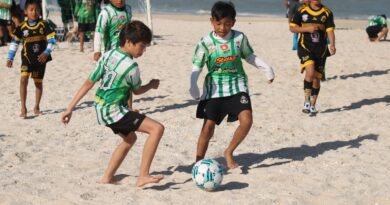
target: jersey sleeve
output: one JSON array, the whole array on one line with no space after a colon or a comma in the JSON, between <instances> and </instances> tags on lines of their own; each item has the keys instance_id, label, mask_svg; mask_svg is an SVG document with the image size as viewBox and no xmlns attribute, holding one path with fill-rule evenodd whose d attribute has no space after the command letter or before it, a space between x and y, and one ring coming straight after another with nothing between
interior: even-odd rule
<instances>
[{"instance_id":1,"label":"jersey sleeve","mask_svg":"<svg viewBox=\"0 0 390 205\"><path fill-rule=\"evenodd\" d=\"M97 65L92 73L90 74L89 79L94 82L96 82L103 78L104 72L104 67L103 63L105 58L100 58L99 63L98 61Z\"/></svg>"},{"instance_id":2,"label":"jersey sleeve","mask_svg":"<svg viewBox=\"0 0 390 205\"><path fill-rule=\"evenodd\" d=\"M48 22L46 21L44 21L44 32L47 39L49 39L55 37L55 33L56 34L54 30L50 27Z\"/></svg>"},{"instance_id":3,"label":"jersey sleeve","mask_svg":"<svg viewBox=\"0 0 390 205\"><path fill-rule=\"evenodd\" d=\"M296 12L294 16L293 16L289 25L291 27L301 26L302 24L302 16L300 8L298 11L299 12Z\"/></svg>"},{"instance_id":4,"label":"jersey sleeve","mask_svg":"<svg viewBox=\"0 0 390 205\"><path fill-rule=\"evenodd\" d=\"M195 50L194 54L192 58L192 64L200 68L203 68L207 61L208 51L206 46L204 42L201 40L196 47Z\"/></svg>"},{"instance_id":5,"label":"jersey sleeve","mask_svg":"<svg viewBox=\"0 0 390 205\"><path fill-rule=\"evenodd\" d=\"M334 13L330 12L328 17L325 23L325 27L326 31L330 31L335 29L335 26L333 14Z\"/></svg>"},{"instance_id":6,"label":"jersey sleeve","mask_svg":"<svg viewBox=\"0 0 390 205\"><path fill-rule=\"evenodd\" d=\"M108 25L109 17L108 11L105 8L99 15L97 20L95 32L94 43L94 51L97 52L102 52L102 54L105 50L105 45L104 41L106 33L105 31L106 31Z\"/></svg>"},{"instance_id":7,"label":"jersey sleeve","mask_svg":"<svg viewBox=\"0 0 390 205\"><path fill-rule=\"evenodd\" d=\"M12 37L16 42L20 42L23 36L22 30L21 29L21 25L24 25L22 24L21 24L17 27L16 27L12 35Z\"/></svg>"},{"instance_id":8,"label":"jersey sleeve","mask_svg":"<svg viewBox=\"0 0 390 205\"><path fill-rule=\"evenodd\" d=\"M128 69L131 69L127 76L126 75L126 80L128 84L132 90L138 90L142 83L142 81L140 77L140 71L137 63L135 63Z\"/></svg>"},{"instance_id":9,"label":"jersey sleeve","mask_svg":"<svg viewBox=\"0 0 390 205\"><path fill-rule=\"evenodd\" d=\"M242 33L243 37L242 43L240 47L241 51L240 49L241 58L245 59L250 56L254 52L253 49L249 43L249 41L247 37L245 37L247 36L243 34Z\"/></svg>"}]
</instances>

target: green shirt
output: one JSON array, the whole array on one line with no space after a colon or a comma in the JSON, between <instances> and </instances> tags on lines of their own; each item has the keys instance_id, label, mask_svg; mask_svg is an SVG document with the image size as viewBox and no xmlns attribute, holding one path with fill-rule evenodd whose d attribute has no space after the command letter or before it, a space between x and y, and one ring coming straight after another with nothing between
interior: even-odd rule
<instances>
[{"instance_id":1,"label":"green shirt","mask_svg":"<svg viewBox=\"0 0 390 205\"><path fill-rule=\"evenodd\" d=\"M385 27L387 26L387 22L385 18L381 16L375 16L369 19L369 26L377 26L375 25L385 26Z\"/></svg>"},{"instance_id":2,"label":"green shirt","mask_svg":"<svg viewBox=\"0 0 390 205\"><path fill-rule=\"evenodd\" d=\"M106 51L119 46L119 34L125 23L131 20L132 15L131 11L131 7L124 7L123 9L119 9L115 7L111 4L110 4L104 8L99 15L98 18L95 32L101 33L102 37L102 44L100 48L100 52L104 53Z\"/></svg>"},{"instance_id":3,"label":"green shirt","mask_svg":"<svg viewBox=\"0 0 390 205\"><path fill-rule=\"evenodd\" d=\"M5 20L11 20L10 12L10 8L1 8L0 6L0 19ZM0 0L0 4L11 6L12 4L12 0Z\"/></svg>"},{"instance_id":4,"label":"green shirt","mask_svg":"<svg viewBox=\"0 0 390 205\"><path fill-rule=\"evenodd\" d=\"M196 48L192 60L192 64L200 68L207 64L208 71L204 83L203 93L201 97L201 100L213 98L226 97L234 95L240 92L244 92L248 93L247 76L243 68L242 59L246 59L249 55L253 54L253 50L248 41L247 37L241 32L233 30L232 29L231 36L228 40L221 39L217 39L213 31L201 39Z\"/></svg>"},{"instance_id":5,"label":"green shirt","mask_svg":"<svg viewBox=\"0 0 390 205\"><path fill-rule=\"evenodd\" d=\"M120 120L129 110L127 103L129 96L130 90L137 90L141 85L140 72L137 63L133 61L132 57L121 51L118 47L105 53L99 61L97 66L94 71L90 74L89 79L95 82L100 81L100 85L95 96L95 107L98 123L106 125L112 124Z\"/></svg>"},{"instance_id":6,"label":"green shirt","mask_svg":"<svg viewBox=\"0 0 390 205\"><path fill-rule=\"evenodd\" d=\"M77 22L80 23L84 24L95 23L97 18L98 12L98 5L97 0L77 0L76 3L75 11L75 15L77 18Z\"/></svg>"}]
</instances>

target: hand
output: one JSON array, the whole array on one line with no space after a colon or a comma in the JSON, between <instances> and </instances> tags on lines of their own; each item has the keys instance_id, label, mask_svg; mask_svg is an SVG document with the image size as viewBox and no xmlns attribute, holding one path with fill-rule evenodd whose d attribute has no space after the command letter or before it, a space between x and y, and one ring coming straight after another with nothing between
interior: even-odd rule
<instances>
[{"instance_id":1,"label":"hand","mask_svg":"<svg viewBox=\"0 0 390 205\"><path fill-rule=\"evenodd\" d=\"M313 33L319 30L319 27L317 26L307 26L309 27L305 27L307 28L307 32L312 33Z\"/></svg>"},{"instance_id":2,"label":"hand","mask_svg":"<svg viewBox=\"0 0 390 205\"><path fill-rule=\"evenodd\" d=\"M329 47L330 55L335 55L336 53L336 49L334 45L330 45Z\"/></svg>"},{"instance_id":3,"label":"hand","mask_svg":"<svg viewBox=\"0 0 390 205\"><path fill-rule=\"evenodd\" d=\"M192 96L193 99L198 100L200 97L200 92L198 86L194 86L196 87L190 87L189 91L191 96Z\"/></svg>"},{"instance_id":4,"label":"hand","mask_svg":"<svg viewBox=\"0 0 390 205\"><path fill-rule=\"evenodd\" d=\"M7 60L6 65L8 68L11 68L13 64L13 61L9 60Z\"/></svg>"},{"instance_id":5,"label":"hand","mask_svg":"<svg viewBox=\"0 0 390 205\"><path fill-rule=\"evenodd\" d=\"M66 110L62 115L61 119L62 123L66 124L64 125L68 124L72 116L72 111Z\"/></svg>"},{"instance_id":6,"label":"hand","mask_svg":"<svg viewBox=\"0 0 390 205\"><path fill-rule=\"evenodd\" d=\"M44 52L38 56L38 62L42 63L42 64L46 62L49 55L46 53Z\"/></svg>"},{"instance_id":7,"label":"hand","mask_svg":"<svg viewBox=\"0 0 390 205\"><path fill-rule=\"evenodd\" d=\"M274 77L273 79L268 80L268 84L270 84L274 81Z\"/></svg>"},{"instance_id":8,"label":"hand","mask_svg":"<svg viewBox=\"0 0 390 205\"><path fill-rule=\"evenodd\" d=\"M152 79L149 83L149 84L153 89L157 89L159 86L160 81L157 79Z\"/></svg>"},{"instance_id":9,"label":"hand","mask_svg":"<svg viewBox=\"0 0 390 205\"><path fill-rule=\"evenodd\" d=\"M94 55L94 57L93 57L95 61L98 61L101 56L101 52L95 52Z\"/></svg>"}]
</instances>

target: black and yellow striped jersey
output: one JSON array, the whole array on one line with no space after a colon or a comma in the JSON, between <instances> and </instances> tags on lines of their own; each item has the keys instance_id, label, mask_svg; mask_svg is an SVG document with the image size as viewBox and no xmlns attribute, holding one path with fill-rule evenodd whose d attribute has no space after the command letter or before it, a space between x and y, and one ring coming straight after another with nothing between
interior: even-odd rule
<instances>
[{"instance_id":1,"label":"black and yellow striped jersey","mask_svg":"<svg viewBox=\"0 0 390 205\"><path fill-rule=\"evenodd\" d=\"M319 29L315 32L311 33L306 32L301 34L300 41L299 45L309 50L314 49L322 49L326 47L327 43L327 32L335 29L334 19L332 11L322 4L319 10L312 9L309 5L302 5L298 10L298 11L292 19L291 24L290 22L290 27L294 27L298 26L302 27L311 26L318 26Z\"/></svg>"},{"instance_id":2,"label":"black and yellow striped jersey","mask_svg":"<svg viewBox=\"0 0 390 205\"><path fill-rule=\"evenodd\" d=\"M55 36L55 32L50 28L48 23L42 20L38 20L34 26L30 26L28 22L26 21L23 22L14 30L13 37L18 43L23 42L22 56L22 60L27 60L31 63L36 63L38 57L41 53L45 51L48 43L47 39L51 38Z\"/></svg>"}]
</instances>

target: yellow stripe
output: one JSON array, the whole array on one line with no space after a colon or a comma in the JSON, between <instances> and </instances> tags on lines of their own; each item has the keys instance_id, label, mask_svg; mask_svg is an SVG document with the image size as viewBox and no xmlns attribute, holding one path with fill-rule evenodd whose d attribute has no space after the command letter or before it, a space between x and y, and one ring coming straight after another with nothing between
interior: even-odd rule
<instances>
[{"instance_id":1,"label":"yellow stripe","mask_svg":"<svg viewBox=\"0 0 390 205\"><path fill-rule=\"evenodd\" d=\"M28 37L24 39L25 43L29 43L39 41L46 40L46 37L42 36L35 36L33 37Z\"/></svg>"},{"instance_id":2,"label":"yellow stripe","mask_svg":"<svg viewBox=\"0 0 390 205\"><path fill-rule=\"evenodd\" d=\"M324 12L328 15L329 15L325 8L323 6L320 10L316 11L313 11L308 5L306 8L305 6L302 10L302 11L306 11L311 15L316 16L320 15Z\"/></svg>"},{"instance_id":3,"label":"yellow stripe","mask_svg":"<svg viewBox=\"0 0 390 205\"><path fill-rule=\"evenodd\" d=\"M289 26L291 27L295 27L300 26L294 23L290 23Z\"/></svg>"},{"instance_id":4,"label":"yellow stripe","mask_svg":"<svg viewBox=\"0 0 390 205\"><path fill-rule=\"evenodd\" d=\"M321 24L313 23L304 23L303 22L302 27L314 26L318 26L320 30L325 30L325 25Z\"/></svg>"},{"instance_id":5,"label":"yellow stripe","mask_svg":"<svg viewBox=\"0 0 390 205\"><path fill-rule=\"evenodd\" d=\"M39 79L35 78L33 79L35 83L42 83L43 81L43 79Z\"/></svg>"},{"instance_id":6,"label":"yellow stripe","mask_svg":"<svg viewBox=\"0 0 390 205\"><path fill-rule=\"evenodd\" d=\"M45 37L48 39L53 37L54 35L55 37L55 32L53 32L49 34Z\"/></svg>"},{"instance_id":7,"label":"yellow stripe","mask_svg":"<svg viewBox=\"0 0 390 205\"><path fill-rule=\"evenodd\" d=\"M330 27L326 29L326 32L335 30L335 27Z\"/></svg>"},{"instance_id":8,"label":"yellow stripe","mask_svg":"<svg viewBox=\"0 0 390 205\"><path fill-rule=\"evenodd\" d=\"M21 76L29 76L30 74L30 72L21 72Z\"/></svg>"},{"instance_id":9,"label":"yellow stripe","mask_svg":"<svg viewBox=\"0 0 390 205\"><path fill-rule=\"evenodd\" d=\"M104 102L105 101L97 96L95 96L95 103L100 104L98 105L103 105Z\"/></svg>"},{"instance_id":10,"label":"yellow stripe","mask_svg":"<svg viewBox=\"0 0 390 205\"><path fill-rule=\"evenodd\" d=\"M305 67L309 65L314 64L314 61L313 60L309 60L307 61L303 64L301 64L301 71L304 70Z\"/></svg>"}]
</instances>

